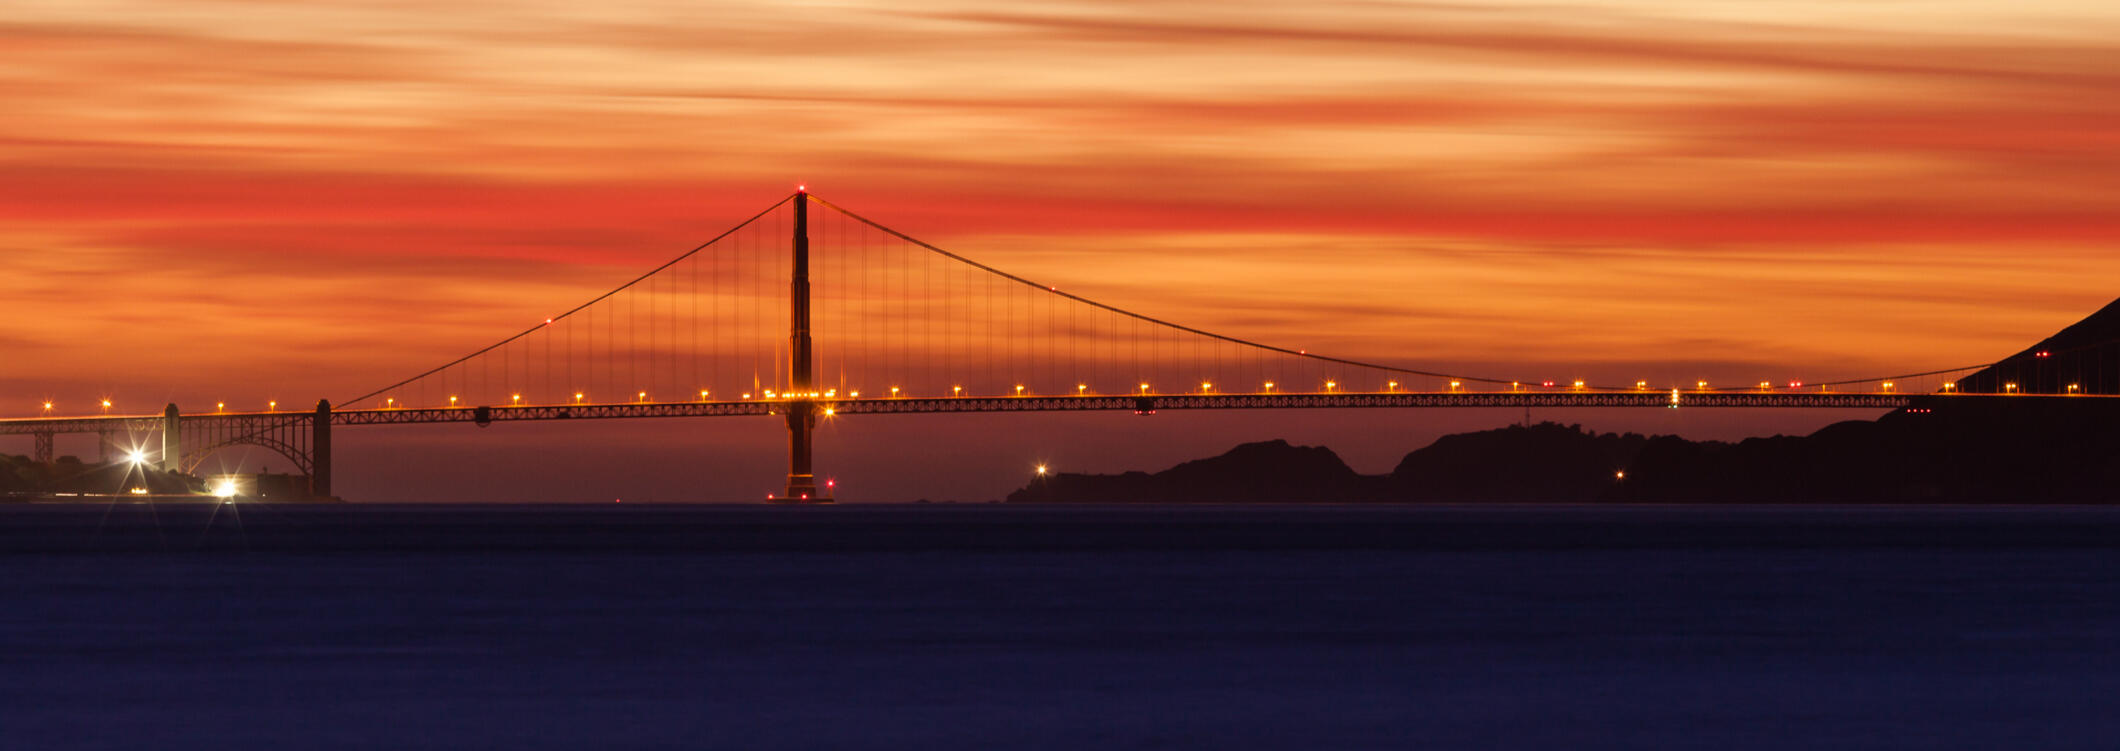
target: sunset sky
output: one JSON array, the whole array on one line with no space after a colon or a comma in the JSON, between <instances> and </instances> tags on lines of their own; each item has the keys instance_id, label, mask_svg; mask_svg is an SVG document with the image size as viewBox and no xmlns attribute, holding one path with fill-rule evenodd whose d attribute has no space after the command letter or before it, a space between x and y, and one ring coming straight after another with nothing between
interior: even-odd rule
<instances>
[{"instance_id":1,"label":"sunset sky","mask_svg":"<svg viewBox=\"0 0 2120 751\"><path fill-rule=\"evenodd\" d=\"M1599 2L1595 3L1191 2L228 2L17 0L0 26L0 416L29 416L48 398L82 411L105 395L140 413L165 404L330 399L400 379L567 309L719 233L806 183L821 196L952 251L1126 308L1251 338L1414 367L1651 380L1837 378L1980 364L2014 352L2120 295L2120 9L2108 2ZM819 464L868 481L880 500L1000 496L1033 458L1087 471L1147 470L1265 436L1328 444L1371 473L1441 432L1515 422L1521 414L1229 414L1141 422L1129 415L881 418L828 433ZM444 461L484 456L452 427L347 433L340 490L378 500L518 494L532 484L556 498L773 490L783 446L764 421L500 428L479 436L543 459L521 487L449 474ZM1809 428L1853 415L1746 416L1744 420L1551 413L1540 417L1717 438ZM625 455L653 466L622 482L561 482L536 472L588 474L602 457ZM388 466L434 490L408 492L375 475ZM911 437L932 442L919 457L883 455Z\"/></svg>"}]
</instances>

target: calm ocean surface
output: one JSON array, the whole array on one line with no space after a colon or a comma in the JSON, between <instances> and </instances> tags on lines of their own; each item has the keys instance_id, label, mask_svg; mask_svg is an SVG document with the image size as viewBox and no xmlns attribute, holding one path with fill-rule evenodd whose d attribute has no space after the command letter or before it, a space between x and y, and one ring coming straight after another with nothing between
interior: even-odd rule
<instances>
[{"instance_id":1,"label":"calm ocean surface","mask_svg":"<svg viewBox=\"0 0 2120 751\"><path fill-rule=\"evenodd\" d=\"M0 505L0 749L1281 748L2113 749L2120 740L2120 511L2103 509L1359 508L684 507L66 506Z\"/></svg>"}]
</instances>

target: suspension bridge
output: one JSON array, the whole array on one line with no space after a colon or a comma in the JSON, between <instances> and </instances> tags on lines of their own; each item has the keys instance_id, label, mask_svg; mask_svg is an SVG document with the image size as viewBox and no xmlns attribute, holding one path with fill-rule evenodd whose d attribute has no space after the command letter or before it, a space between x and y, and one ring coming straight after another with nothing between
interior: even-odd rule
<instances>
[{"instance_id":1,"label":"suspension bridge","mask_svg":"<svg viewBox=\"0 0 2120 751\"><path fill-rule=\"evenodd\" d=\"M353 397L295 409L183 411L171 403L159 415L60 415L48 401L38 416L0 419L0 434L33 436L35 461L51 463L57 434L97 434L106 463L122 452L135 463L192 474L214 450L253 445L287 456L317 498L331 497L331 437L334 426L675 417L777 416L785 423L789 452L786 487L769 501L830 503L832 488L817 486L812 437L819 420L862 414L1119 410L1140 414L1192 409L1531 407L1932 409L1945 400L2112 398L2120 371L2120 342L2111 337L2064 339L1990 363L1863 378L1730 384L1597 383L1448 372L1337 357L1197 328L1081 296L953 254L799 190L714 238L617 287L464 356Z\"/></svg>"}]
</instances>

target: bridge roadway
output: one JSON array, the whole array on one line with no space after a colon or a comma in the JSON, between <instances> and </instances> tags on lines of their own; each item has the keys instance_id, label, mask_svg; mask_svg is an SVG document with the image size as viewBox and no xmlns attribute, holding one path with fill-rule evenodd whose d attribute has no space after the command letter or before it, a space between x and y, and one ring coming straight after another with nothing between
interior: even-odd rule
<instances>
[{"instance_id":1,"label":"bridge roadway","mask_svg":"<svg viewBox=\"0 0 2120 751\"><path fill-rule=\"evenodd\" d=\"M871 398L819 398L810 401L835 415L1069 411L1135 411L1210 409L1393 408L1668 408L1672 407L1898 409L1918 399L1998 399L2031 400L2097 398L2086 395L2014 395L1728 391L1683 391L1675 401L1669 391L1540 390L1516 392L1370 392L1112 395L1057 395ZM364 425L672 417L765 416L780 414L798 399L755 399L736 401L605 403L471 407L332 409L332 425ZM0 434L142 433L162 430L163 415L96 416L0 418ZM307 411L186 413L181 418L187 424L227 422L255 427L308 424L316 413Z\"/></svg>"}]
</instances>

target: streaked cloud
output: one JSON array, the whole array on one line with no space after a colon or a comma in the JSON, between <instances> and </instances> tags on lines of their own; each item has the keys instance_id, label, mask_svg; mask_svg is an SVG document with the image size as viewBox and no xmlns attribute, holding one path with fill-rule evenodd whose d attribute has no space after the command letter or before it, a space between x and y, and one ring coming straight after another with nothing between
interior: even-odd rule
<instances>
[{"instance_id":1,"label":"streaked cloud","mask_svg":"<svg viewBox=\"0 0 2120 751\"><path fill-rule=\"evenodd\" d=\"M0 380L36 392L94 387L273 391L311 367L348 389L387 379L577 300L717 233L806 181L837 203L956 251L1122 305L1266 340L1425 364L1571 363L1616 376L1668 357L1717 371L1971 363L2046 332L2120 294L2120 205L2119 11L2100 3L1714 3L1072 2L568 3L391 4L30 0L1 21L0 296L11 319L36 321L7 339L35 365L10 364Z\"/></svg>"}]
</instances>

